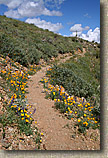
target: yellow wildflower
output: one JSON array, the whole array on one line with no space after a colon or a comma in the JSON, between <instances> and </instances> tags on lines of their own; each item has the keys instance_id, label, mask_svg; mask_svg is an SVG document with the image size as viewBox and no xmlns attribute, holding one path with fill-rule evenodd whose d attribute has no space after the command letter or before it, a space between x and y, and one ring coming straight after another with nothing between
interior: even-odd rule
<instances>
[{"instance_id":1,"label":"yellow wildflower","mask_svg":"<svg viewBox=\"0 0 108 158\"><path fill-rule=\"evenodd\" d=\"M73 97L71 97L71 100L73 100Z\"/></svg>"},{"instance_id":2,"label":"yellow wildflower","mask_svg":"<svg viewBox=\"0 0 108 158\"><path fill-rule=\"evenodd\" d=\"M96 124L98 121L95 121Z\"/></svg>"},{"instance_id":3,"label":"yellow wildflower","mask_svg":"<svg viewBox=\"0 0 108 158\"><path fill-rule=\"evenodd\" d=\"M78 104L79 108L81 105L82 104Z\"/></svg>"},{"instance_id":4,"label":"yellow wildflower","mask_svg":"<svg viewBox=\"0 0 108 158\"><path fill-rule=\"evenodd\" d=\"M89 105L90 105L90 103L86 103Z\"/></svg>"},{"instance_id":5,"label":"yellow wildflower","mask_svg":"<svg viewBox=\"0 0 108 158\"><path fill-rule=\"evenodd\" d=\"M91 120L89 119L91 118L87 117L88 120Z\"/></svg>"},{"instance_id":6,"label":"yellow wildflower","mask_svg":"<svg viewBox=\"0 0 108 158\"><path fill-rule=\"evenodd\" d=\"M27 112L24 108L24 112L26 113Z\"/></svg>"},{"instance_id":7,"label":"yellow wildflower","mask_svg":"<svg viewBox=\"0 0 108 158\"><path fill-rule=\"evenodd\" d=\"M42 143L42 140L40 140L40 143Z\"/></svg>"},{"instance_id":8,"label":"yellow wildflower","mask_svg":"<svg viewBox=\"0 0 108 158\"><path fill-rule=\"evenodd\" d=\"M24 113L21 113L21 116L24 116Z\"/></svg>"},{"instance_id":9,"label":"yellow wildflower","mask_svg":"<svg viewBox=\"0 0 108 158\"><path fill-rule=\"evenodd\" d=\"M60 99L58 99L58 102L60 102Z\"/></svg>"},{"instance_id":10,"label":"yellow wildflower","mask_svg":"<svg viewBox=\"0 0 108 158\"><path fill-rule=\"evenodd\" d=\"M53 95L55 95L55 92L53 92Z\"/></svg>"},{"instance_id":11,"label":"yellow wildflower","mask_svg":"<svg viewBox=\"0 0 108 158\"><path fill-rule=\"evenodd\" d=\"M86 124L86 122L83 122L83 124Z\"/></svg>"},{"instance_id":12,"label":"yellow wildflower","mask_svg":"<svg viewBox=\"0 0 108 158\"><path fill-rule=\"evenodd\" d=\"M86 123L86 127L88 125L87 121Z\"/></svg>"},{"instance_id":13,"label":"yellow wildflower","mask_svg":"<svg viewBox=\"0 0 108 158\"><path fill-rule=\"evenodd\" d=\"M70 108L68 107L69 112L70 110Z\"/></svg>"},{"instance_id":14,"label":"yellow wildflower","mask_svg":"<svg viewBox=\"0 0 108 158\"><path fill-rule=\"evenodd\" d=\"M29 122L28 118L27 120L26 118L26 122Z\"/></svg>"},{"instance_id":15,"label":"yellow wildflower","mask_svg":"<svg viewBox=\"0 0 108 158\"><path fill-rule=\"evenodd\" d=\"M78 118L78 122L81 122L80 118L79 120Z\"/></svg>"},{"instance_id":16,"label":"yellow wildflower","mask_svg":"<svg viewBox=\"0 0 108 158\"><path fill-rule=\"evenodd\" d=\"M27 115L27 119L28 118L31 116Z\"/></svg>"},{"instance_id":17,"label":"yellow wildflower","mask_svg":"<svg viewBox=\"0 0 108 158\"><path fill-rule=\"evenodd\" d=\"M56 102L56 99L53 100Z\"/></svg>"}]
</instances>

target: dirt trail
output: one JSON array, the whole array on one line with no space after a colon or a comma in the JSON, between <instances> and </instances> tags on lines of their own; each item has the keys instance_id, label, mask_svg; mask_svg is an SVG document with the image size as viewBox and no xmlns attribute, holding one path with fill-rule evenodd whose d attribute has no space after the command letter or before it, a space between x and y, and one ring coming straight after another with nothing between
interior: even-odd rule
<instances>
[{"instance_id":1,"label":"dirt trail","mask_svg":"<svg viewBox=\"0 0 108 158\"><path fill-rule=\"evenodd\" d=\"M32 77L28 83L29 87L28 89L29 93L27 96L29 103L31 103L35 108L36 106L36 112L35 116L34 116L37 121L38 126L39 130L44 133L44 140L43 144L45 144L45 148L48 150L72 150L73 148L73 144L74 142L70 139L69 134L70 133L69 129L63 127L68 123L69 123L69 120L63 118L58 111L51 107L54 106L54 101L53 101L46 99L45 100L45 95L46 94L42 93L43 89L43 85L40 83L39 82L45 75L46 69L47 69L50 67L48 66L44 67L33 76ZM67 59L63 59L59 62L64 62L64 60L71 58L69 57L65 58Z\"/></svg>"},{"instance_id":2,"label":"dirt trail","mask_svg":"<svg viewBox=\"0 0 108 158\"><path fill-rule=\"evenodd\" d=\"M61 117L59 117L59 112L55 110L55 109L51 107L54 106L54 102L50 100L45 99L45 95L46 94L42 93L43 87L43 85L38 83L41 79L41 78L45 76L45 73L46 67L44 68L31 78L32 80L33 81L29 83L29 88L28 101L35 106L36 106L36 113L34 117L36 118L38 125L39 130L44 133L44 140L45 140L43 144L45 144L47 150L66 150L73 149L70 147L72 147L70 143L74 144L73 143L71 140L71 143L69 137L68 132L70 131L62 127L68 123L68 120L65 119Z\"/></svg>"},{"instance_id":3,"label":"dirt trail","mask_svg":"<svg viewBox=\"0 0 108 158\"><path fill-rule=\"evenodd\" d=\"M40 131L44 133L43 142L41 146L42 148L42 150L77 150L85 150L83 149L87 150L86 142L81 140L77 136L77 138L72 137L73 133L72 129L64 127L67 124L69 124L73 121L62 117L62 115L55 109L51 106L54 106L54 101L46 99L45 98L45 93L42 93L43 89L43 85L40 83L39 82L45 75L46 69L50 66L45 66L47 67L42 67L42 69L35 74L35 75L31 77L30 81L28 83L29 88L28 89L29 93L27 96L29 103L33 105L33 107L36 107L36 112L33 118L37 120L38 127ZM65 60L69 58L68 56Z\"/></svg>"}]
</instances>

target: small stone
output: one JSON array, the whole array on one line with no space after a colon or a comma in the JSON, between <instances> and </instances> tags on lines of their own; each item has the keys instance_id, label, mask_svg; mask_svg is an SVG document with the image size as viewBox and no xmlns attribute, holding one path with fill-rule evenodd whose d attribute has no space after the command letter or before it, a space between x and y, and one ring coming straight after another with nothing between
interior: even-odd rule
<instances>
[{"instance_id":1,"label":"small stone","mask_svg":"<svg viewBox=\"0 0 108 158\"><path fill-rule=\"evenodd\" d=\"M75 139L75 135L70 136Z\"/></svg>"},{"instance_id":2,"label":"small stone","mask_svg":"<svg viewBox=\"0 0 108 158\"><path fill-rule=\"evenodd\" d=\"M24 140L24 137L19 137L20 140Z\"/></svg>"},{"instance_id":3,"label":"small stone","mask_svg":"<svg viewBox=\"0 0 108 158\"><path fill-rule=\"evenodd\" d=\"M28 76L29 80L31 77L32 76Z\"/></svg>"},{"instance_id":4,"label":"small stone","mask_svg":"<svg viewBox=\"0 0 108 158\"><path fill-rule=\"evenodd\" d=\"M12 150L12 146L11 145L8 149L8 150Z\"/></svg>"},{"instance_id":5,"label":"small stone","mask_svg":"<svg viewBox=\"0 0 108 158\"><path fill-rule=\"evenodd\" d=\"M46 150L47 150L45 144L43 144L43 148Z\"/></svg>"},{"instance_id":6,"label":"small stone","mask_svg":"<svg viewBox=\"0 0 108 158\"><path fill-rule=\"evenodd\" d=\"M42 90L41 93L45 93L45 90Z\"/></svg>"},{"instance_id":7,"label":"small stone","mask_svg":"<svg viewBox=\"0 0 108 158\"><path fill-rule=\"evenodd\" d=\"M12 128L8 128L8 130L10 133L15 129Z\"/></svg>"}]
</instances>

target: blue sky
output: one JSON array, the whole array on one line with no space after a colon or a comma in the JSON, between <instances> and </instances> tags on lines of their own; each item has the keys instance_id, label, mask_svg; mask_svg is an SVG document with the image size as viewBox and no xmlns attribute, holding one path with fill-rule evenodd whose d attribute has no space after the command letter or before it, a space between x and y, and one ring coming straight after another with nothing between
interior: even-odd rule
<instances>
[{"instance_id":1,"label":"blue sky","mask_svg":"<svg viewBox=\"0 0 108 158\"><path fill-rule=\"evenodd\" d=\"M75 29L77 29L79 38L80 37L91 41L93 40L97 42L100 42L100 1L98 0L89 0L91 1L85 0L0 0L0 15L7 15L5 16L28 22L29 23L34 23L35 25L44 29L48 29L51 31L56 32L64 36L75 36L76 34Z\"/></svg>"}]
</instances>

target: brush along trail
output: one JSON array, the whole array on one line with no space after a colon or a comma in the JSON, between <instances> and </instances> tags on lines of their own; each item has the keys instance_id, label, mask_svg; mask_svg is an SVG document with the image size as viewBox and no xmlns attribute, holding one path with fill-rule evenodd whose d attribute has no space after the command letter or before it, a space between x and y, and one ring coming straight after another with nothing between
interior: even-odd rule
<instances>
[{"instance_id":1,"label":"brush along trail","mask_svg":"<svg viewBox=\"0 0 108 158\"><path fill-rule=\"evenodd\" d=\"M28 102L34 107L32 108L36 108L36 112L34 116L34 119L37 120L37 125L39 130L43 133L43 137L41 145L41 150L97 150L95 149L99 150L99 144L90 140L89 137L89 136L84 137L83 133L79 135L75 133L74 124L73 125L73 120L68 120L64 115L60 114L60 112L54 108L54 101L47 99L45 99L45 93L43 93L43 83L42 85L39 81L45 76L46 72L46 71L50 66L49 67L48 65L44 67L33 76L32 76L28 82L28 91L29 93L27 95ZM64 62L70 58L72 56L68 56L64 58L66 59L60 59L59 63ZM89 135L90 133L88 132L87 134Z\"/></svg>"}]
</instances>

